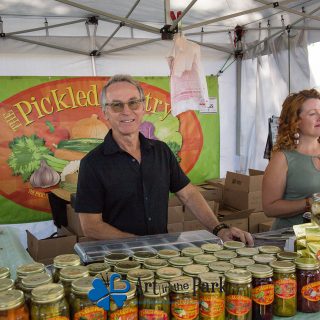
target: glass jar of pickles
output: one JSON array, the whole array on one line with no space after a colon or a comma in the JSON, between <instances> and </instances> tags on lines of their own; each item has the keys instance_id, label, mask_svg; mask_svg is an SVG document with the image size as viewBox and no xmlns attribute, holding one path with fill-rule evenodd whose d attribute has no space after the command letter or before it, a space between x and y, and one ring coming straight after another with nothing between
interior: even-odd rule
<instances>
[{"instance_id":1,"label":"glass jar of pickles","mask_svg":"<svg viewBox=\"0 0 320 320\"><path fill-rule=\"evenodd\" d=\"M199 276L201 282L200 287L200 295L199 299L200 303L200 320L225 320L225 300L224 283L225 279L224 276L216 272L208 272L200 275Z\"/></svg>"},{"instance_id":2,"label":"glass jar of pickles","mask_svg":"<svg viewBox=\"0 0 320 320\"><path fill-rule=\"evenodd\" d=\"M262 246L258 247L260 253L264 254L268 254L275 255L280 252L282 251L279 247L270 245L264 245L266 246Z\"/></svg>"},{"instance_id":3,"label":"glass jar of pickles","mask_svg":"<svg viewBox=\"0 0 320 320\"><path fill-rule=\"evenodd\" d=\"M311 214L311 221L320 226L320 193L314 193L312 197Z\"/></svg>"},{"instance_id":4,"label":"glass jar of pickles","mask_svg":"<svg viewBox=\"0 0 320 320\"><path fill-rule=\"evenodd\" d=\"M221 273L224 273L232 269L234 269L234 265L229 262L223 261L215 261L217 262L210 263L208 267L209 267L210 271Z\"/></svg>"},{"instance_id":5,"label":"glass jar of pickles","mask_svg":"<svg viewBox=\"0 0 320 320\"><path fill-rule=\"evenodd\" d=\"M170 249L162 249L158 251L158 257L162 259L169 259L171 258L180 256L180 254L178 250Z\"/></svg>"},{"instance_id":6,"label":"glass jar of pickles","mask_svg":"<svg viewBox=\"0 0 320 320\"><path fill-rule=\"evenodd\" d=\"M250 320L252 315L252 309L251 291L252 287L251 285L252 277L250 272L246 270L242 269L234 269L225 273L225 278L226 284L225 288L226 294L226 319L228 320L235 319Z\"/></svg>"},{"instance_id":7,"label":"glass jar of pickles","mask_svg":"<svg viewBox=\"0 0 320 320\"><path fill-rule=\"evenodd\" d=\"M199 318L199 291L194 287L194 283L192 278L187 276L181 276L170 281L171 297L170 299L171 303L171 320L193 319L198 320Z\"/></svg>"},{"instance_id":8,"label":"glass jar of pickles","mask_svg":"<svg viewBox=\"0 0 320 320\"><path fill-rule=\"evenodd\" d=\"M106 277L107 274L110 270L111 269L109 265L103 262L101 263L94 263L87 265L88 271L90 276L104 278L102 277Z\"/></svg>"},{"instance_id":9,"label":"glass jar of pickles","mask_svg":"<svg viewBox=\"0 0 320 320\"><path fill-rule=\"evenodd\" d=\"M114 271L114 267L118 262L125 261L129 260L129 255L125 253L119 252L113 252L115 253L110 253L106 254L104 258L104 262L106 262L111 267L111 271Z\"/></svg>"},{"instance_id":10,"label":"glass jar of pickles","mask_svg":"<svg viewBox=\"0 0 320 320\"><path fill-rule=\"evenodd\" d=\"M53 261L53 273L52 278L53 276L53 282L55 283L59 282L60 276L60 270L63 268L71 266L79 266L80 264L80 257L75 254L62 254L64 255L59 255L54 258Z\"/></svg>"},{"instance_id":11,"label":"glass jar of pickles","mask_svg":"<svg viewBox=\"0 0 320 320\"><path fill-rule=\"evenodd\" d=\"M69 306L64 296L64 287L60 284L53 283L51 284L42 285L33 289L31 293L31 320L55 319L64 320L69 320Z\"/></svg>"},{"instance_id":12,"label":"glass jar of pickles","mask_svg":"<svg viewBox=\"0 0 320 320\"><path fill-rule=\"evenodd\" d=\"M186 247L181 250L181 255L187 257L193 257L200 254L203 254L204 252L201 248L197 247Z\"/></svg>"},{"instance_id":13,"label":"glass jar of pickles","mask_svg":"<svg viewBox=\"0 0 320 320\"><path fill-rule=\"evenodd\" d=\"M136 286L141 285L141 282L152 282L152 281L154 278L154 272L150 270L144 269L137 269L135 270L130 270L127 275L127 280L131 283L135 284Z\"/></svg>"},{"instance_id":14,"label":"glass jar of pickles","mask_svg":"<svg viewBox=\"0 0 320 320\"><path fill-rule=\"evenodd\" d=\"M193 261L191 257L173 257L168 260L169 265L174 266L172 267L182 268L187 265L189 265L193 264Z\"/></svg>"},{"instance_id":15,"label":"glass jar of pickles","mask_svg":"<svg viewBox=\"0 0 320 320\"><path fill-rule=\"evenodd\" d=\"M6 291L0 292L0 320L29 320L29 311L27 306L25 305L23 292L19 290L10 290Z\"/></svg>"},{"instance_id":16,"label":"glass jar of pickles","mask_svg":"<svg viewBox=\"0 0 320 320\"><path fill-rule=\"evenodd\" d=\"M238 241L225 241L223 244L224 249L229 250L234 250L234 251L240 248L244 248L245 246L246 245L242 242Z\"/></svg>"},{"instance_id":17,"label":"glass jar of pickles","mask_svg":"<svg viewBox=\"0 0 320 320\"><path fill-rule=\"evenodd\" d=\"M214 252L214 256L217 257L218 260L223 261L229 261L233 258L235 258L237 257L237 253L235 251L229 250L222 250Z\"/></svg>"},{"instance_id":18,"label":"glass jar of pickles","mask_svg":"<svg viewBox=\"0 0 320 320\"><path fill-rule=\"evenodd\" d=\"M295 260L296 267L297 285L297 294L298 292L297 301L297 305L298 311L309 313L314 313L320 311L320 280L319 261L311 258L299 258Z\"/></svg>"},{"instance_id":19,"label":"glass jar of pickles","mask_svg":"<svg viewBox=\"0 0 320 320\"><path fill-rule=\"evenodd\" d=\"M5 267L0 267L0 279L6 278L10 278L10 272L9 268Z\"/></svg>"},{"instance_id":20,"label":"glass jar of pickles","mask_svg":"<svg viewBox=\"0 0 320 320\"><path fill-rule=\"evenodd\" d=\"M209 271L209 268L205 265L195 264L191 264L193 265L188 265L184 267L183 267L182 271L183 270L184 275L192 277L198 277L200 274L205 273Z\"/></svg>"},{"instance_id":21,"label":"glass jar of pickles","mask_svg":"<svg viewBox=\"0 0 320 320\"><path fill-rule=\"evenodd\" d=\"M127 274L130 270L139 269L142 267L138 261L121 261L117 263L116 264L114 267L114 272L116 272L121 275L122 279L126 279Z\"/></svg>"},{"instance_id":22,"label":"glass jar of pickles","mask_svg":"<svg viewBox=\"0 0 320 320\"><path fill-rule=\"evenodd\" d=\"M84 278L77 279L72 282L72 287L70 297L70 305L71 319L76 320L88 319L101 320L107 320L107 313L104 309L97 306L93 302L89 300L88 296L88 292L92 289L92 282L94 278L89 276Z\"/></svg>"},{"instance_id":23,"label":"glass jar of pickles","mask_svg":"<svg viewBox=\"0 0 320 320\"><path fill-rule=\"evenodd\" d=\"M194 256L193 259L195 263L204 265L208 265L213 262L217 261L217 259L214 255L210 254L202 254L200 255Z\"/></svg>"},{"instance_id":24,"label":"glass jar of pickles","mask_svg":"<svg viewBox=\"0 0 320 320\"><path fill-rule=\"evenodd\" d=\"M206 243L201 245L201 249L203 249L205 253L213 253L215 252L223 249L223 246L219 244L213 243Z\"/></svg>"},{"instance_id":25,"label":"glass jar of pickles","mask_svg":"<svg viewBox=\"0 0 320 320\"><path fill-rule=\"evenodd\" d=\"M247 257L251 258L255 255L260 253L259 252L258 248L254 248L253 246L252 248L246 247L242 247L244 248L240 248L236 249L236 253L237 253L239 257Z\"/></svg>"},{"instance_id":26,"label":"glass jar of pickles","mask_svg":"<svg viewBox=\"0 0 320 320\"><path fill-rule=\"evenodd\" d=\"M1 292L13 289L14 287L14 281L12 279L4 278L2 279L0 279L0 292Z\"/></svg>"},{"instance_id":27,"label":"glass jar of pickles","mask_svg":"<svg viewBox=\"0 0 320 320\"><path fill-rule=\"evenodd\" d=\"M143 266L145 269L154 270L156 270L160 268L168 266L168 261L164 259L154 258L149 258L144 261Z\"/></svg>"},{"instance_id":28,"label":"glass jar of pickles","mask_svg":"<svg viewBox=\"0 0 320 320\"><path fill-rule=\"evenodd\" d=\"M147 259L151 258L155 258L159 255L155 252L149 251L136 251L135 253L134 251L133 257L132 255L133 260L137 261L141 263L142 263Z\"/></svg>"},{"instance_id":29,"label":"glass jar of pickles","mask_svg":"<svg viewBox=\"0 0 320 320\"><path fill-rule=\"evenodd\" d=\"M231 262L235 267L236 268L246 268L251 265L255 264L255 261L252 259L245 257L238 257L230 260L230 264Z\"/></svg>"},{"instance_id":30,"label":"glass jar of pickles","mask_svg":"<svg viewBox=\"0 0 320 320\"><path fill-rule=\"evenodd\" d=\"M160 279L165 280L169 280L177 277L182 276L182 270L178 268L172 267L164 267L156 270L156 276Z\"/></svg>"},{"instance_id":31,"label":"glass jar of pickles","mask_svg":"<svg viewBox=\"0 0 320 320\"><path fill-rule=\"evenodd\" d=\"M17 277L15 283L16 290L17 289L22 290L22 279L29 275L39 273L45 273L45 268L44 264L40 263L32 263L28 264L20 265L19 268L18 266L16 271Z\"/></svg>"},{"instance_id":32,"label":"glass jar of pickles","mask_svg":"<svg viewBox=\"0 0 320 320\"><path fill-rule=\"evenodd\" d=\"M268 265L272 262L277 260L275 256L276 255L266 254L257 254L252 257L254 261L258 264L261 264Z\"/></svg>"},{"instance_id":33,"label":"glass jar of pickles","mask_svg":"<svg viewBox=\"0 0 320 320\"><path fill-rule=\"evenodd\" d=\"M302 255L296 252L283 251L278 253L277 252L277 256L278 260L283 261L290 261L295 262L293 261L301 256Z\"/></svg>"},{"instance_id":34,"label":"glass jar of pickles","mask_svg":"<svg viewBox=\"0 0 320 320\"><path fill-rule=\"evenodd\" d=\"M271 320L273 318L273 314L274 288L272 276L273 276L273 271L271 267L266 265L256 264L247 267L247 270L251 272L252 276L252 318L255 319Z\"/></svg>"},{"instance_id":35,"label":"glass jar of pickles","mask_svg":"<svg viewBox=\"0 0 320 320\"><path fill-rule=\"evenodd\" d=\"M275 293L273 308L273 314L277 316L290 317L295 316L297 309L297 284L296 280L295 267L294 263L287 261L275 261L269 264L273 269L273 278Z\"/></svg>"}]
</instances>

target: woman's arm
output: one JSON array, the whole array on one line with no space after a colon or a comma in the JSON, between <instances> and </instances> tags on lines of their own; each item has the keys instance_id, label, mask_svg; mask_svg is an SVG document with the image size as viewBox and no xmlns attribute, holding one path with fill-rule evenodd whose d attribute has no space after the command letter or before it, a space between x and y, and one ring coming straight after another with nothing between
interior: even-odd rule
<instances>
[{"instance_id":1,"label":"woman's arm","mask_svg":"<svg viewBox=\"0 0 320 320\"><path fill-rule=\"evenodd\" d=\"M306 203L305 199L297 200L283 200L283 197L286 185L288 167L286 158L283 152L277 152L273 154L270 162L266 169L263 180L262 189L262 199L263 209L265 213L268 217L289 217L294 216L305 211Z\"/></svg>"}]
</instances>

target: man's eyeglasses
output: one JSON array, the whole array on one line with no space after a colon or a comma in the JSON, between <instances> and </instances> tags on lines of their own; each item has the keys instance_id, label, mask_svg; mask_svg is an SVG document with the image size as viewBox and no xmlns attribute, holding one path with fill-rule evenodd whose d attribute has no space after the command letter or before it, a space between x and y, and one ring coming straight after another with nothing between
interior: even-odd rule
<instances>
[{"instance_id":1,"label":"man's eyeglasses","mask_svg":"<svg viewBox=\"0 0 320 320\"><path fill-rule=\"evenodd\" d=\"M107 103L105 105L110 107L114 112L119 113L123 111L126 104L127 104L130 110L137 110L145 100L146 99L133 99L135 100L130 100L126 102L120 102L122 101L117 102Z\"/></svg>"}]
</instances>

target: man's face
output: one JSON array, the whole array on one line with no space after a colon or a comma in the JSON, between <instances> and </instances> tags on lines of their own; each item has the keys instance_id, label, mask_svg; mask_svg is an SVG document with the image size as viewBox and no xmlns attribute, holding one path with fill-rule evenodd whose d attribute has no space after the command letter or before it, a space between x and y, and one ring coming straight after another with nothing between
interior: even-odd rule
<instances>
[{"instance_id":1,"label":"man's face","mask_svg":"<svg viewBox=\"0 0 320 320\"><path fill-rule=\"evenodd\" d=\"M127 103L137 101L141 99L138 89L133 85L127 82L120 82L112 84L107 90L106 95L106 101L108 105L105 113L106 117L109 121L114 133L120 135L130 135L139 132L140 125L142 121L144 113L144 102L138 103L137 107L134 111L129 107ZM116 109L108 104L116 104L118 103L125 103L124 108L121 110Z\"/></svg>"}]
</instances>

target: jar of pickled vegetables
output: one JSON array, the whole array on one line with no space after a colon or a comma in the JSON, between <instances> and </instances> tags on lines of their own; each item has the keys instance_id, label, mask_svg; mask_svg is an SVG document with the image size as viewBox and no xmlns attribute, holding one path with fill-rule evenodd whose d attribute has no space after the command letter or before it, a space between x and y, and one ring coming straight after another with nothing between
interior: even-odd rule
<instances>
[{"instance_id":1,"label":"jar of pickled vegetables","mask_svg":"<svg viewBox=\"0 0 320 320\"><path fill-rule=\"evenodd\" d=\"M41 273L45 273L45 268L44 264L40 263L29 263L31 264L26 264L18 266L16 271L17 277L15 283L16 290L17 289L22 290L22 279L29 275L34 274Z\"/></svg>"},{"instance_id":2,"label":"jar of pickled vegetables","mask_svg":"<svg viewBox=\"0 0 320 320\"><path fill-rule=\"evenodd\" d=\"M297 301L297 305L298 311L309 313L320 312L320 278L319 263L316 259L308 258L299 258L295 260L296 267L297 285L297 294L298 292Z\"/></svg>"},{"instance_id":3,"label":"jar of pickled vegetables","mask_svg":"<svg viewBox=\"0 0 320 320\"><path fill-rule=\"evenodd\" d=\"M201 249L203 249L205 253L213 253L215 252L223 249L223 246L219 244L213 243L206 243L201 245Z\"/></svg>"},{"instance_id":4,"label":"jar of pickled vegetables","mask_svg":"<svg viewBox=\"0 0 320 320\"><path fill-rule=\"evenodd\" d=\"M59 255L54 258L53 261L53 273L52 278L53 276L53 282L55 283L59 282L60 278L60 270L63 268L71 266L79 266L80 264L80 257L75 254L62 254L64 255Z\"/></svg>"},{"instance_id":5,"label":"jar of pickled vegetables","mask_svg":"<svg viewBox=\"0 0 320 320\"><path fill-rule=\"evenodd\" d=\"M236 249L236 253L237 253L239 257L247 257L251 258L255 255L260 253L259 252L258 248L254 248L254 247L251 248L245 247L241 248Z\"/></svg>"},{"instance_id":6,"label":"jar of pickled vegetables","mask_svg":"<svg viewBox=\"0 0 320 320\"><path fill-rule=\"evenodd\" d=\"M115 253L110 253L106 254L104 258L104 262L106 262L111 267L111 271L114 271L114 267L118 262L125 261L129 260L129 255L125 253L119 252L113 252Z\"/></svg>"},{"instance_id":7,"label":"jar of pickled vegetables","mask_svg":"<svg viewBox=\"0 0 320 320\"><path fill-rule=\"evenodd\" d=\"M273 277L273 271L271 267L266 265L256 264L247 267L247 270L251 272L252 276L252 318L255 319L271 320L273 316L274 287L273 282L272 275Z\"/></svg>"},{"instance_id":8,"label":"jar of pickled vegetables","mask_svg":"<svg viewBox=\"0 0 320 320\"><path fill-rule=\"evenodd\" d=\"M31 293L31 320L57 319L62 320L70 320L69 311L69 306L67 301L64 296L64 287L60 284L53 283L51 284L42 285L33 289Z\"/></svg>"},{"instance_id":9,"label":"jar of pickled vegetables","mask_svg":"<svg viewBox=\"0 0 320 320\"><path fill-rule=\"evenodd\" d=\"M230 260L230 264L231 262L235 267L236 268L246 268L251 265L255 264L255 261L252 259L245 257L238 257Z\"/></svg>"},{"instance_id":10,"label":"jar of pickled vegetables","mask_svg":"<svg viewBox=\"0 0 320 320\"><path fill-rule=\"evenodd\" d=\"M208 272L200 275L199 277L201 282L200 289L200 295L199 299L200 303L200 320L225 320L225 298L224 285L225 277L217 272Z\"/></svg>"},{"instance_id":11,"label":"jar of pickled vegetables","mask_svg":"<svg viewBox=\"0 0 320 320\"><path fill-rule=\"evenodd\" d=\"M208 265L213 262L217 261L217 259L214 255L210 254L199 254L201 255L194 256L193 259L195 263L204 265Z\"/></svg>"},{"instance_id":12,"label":"jar of pickled vegetables","mask_svg":"<svg viewBox=\"0 0 320 320\"><path fill-rule=\"evenodd\" d=\"M139 303L139 320L148 320L153 319L170 320L170 307L169 288L169 283L161 280L157 280L154 282L144 283L142 290L143 293L140 299Z\"/></svg>"},{"instance_id":13,"label":"jar of pickled vegetables","mask_svg":"<svg viewBox=\"0 0 320 320\"><path fill-rule=\"evenodd\" d=\"M268 265L272 262L277 260L276 256L275 255L267 254L258 254L253 256L253 260L258 264L261 264Z\"/></svg>"},{"instance_id":14,"label":"jar of pickled vegetables","mask_svg":"<svg viewBox=\"0 0 320 320\"><path fill-rule=\"evenodd\" d=\"M154 258L149 258L144 261L143 266L145 269L154 270L156 270L160 268L168 266L168 261L164 259Z\"/></svg>"},{"instance_id":15,"label":"jar of pickled vegetables","mask_svg":"<svg viewBox=\"0 0 320 320\"><path fill-rule=\"evenodd\" d=\"M210 271L215 272L221 273L223 274L228 271L232 269L234 269L234 265L229 262L223 261L215 261L217 262L210 263L208 267L209 267Z\"/></svg>"},{"instance_id":16,"label":"jar of pickled vegetables","mask_svg":"<svg viewBox=\"0 0 320 320\"><path fill-rule=\"evenodd\" d=\"M223 244L224 249L228 250L232 250L234 251L240 248L244 248L245 246L246 245L242 242L238 241L225 241Z\"/></svg>"},{"instance_id":17,"label":"jar of pickled vegetables","mask_svg":"<svg viewBox=\"0 0 320 320\"><path fill-rule=\"evenodd\" d=\"M311 221L316 224L320 226L320 193L314 193L312 197L311 214Z\"/></svg>"},{"instance_id":18,"label":"jar of pickled vegetables","mask_svg":"<svg viewBox=\"0 0 320 320\"><path fill-rule=\"evenodd\" d=\"M251 285L252 277L250 272L246 270L242 269L233 269L225 273L225 278L226 283L225 287L226 301L226 319L232 320L236 319L247 320L251 320L252 312Z\"/></svg>"},{"instance_id":19,"label":"jar of pickled vegetables","mask_svg":"<svg viewBox=\"0 0 320 320\"><path fill-rule=\"evenodd\" d=\"M137 269L135 270L130 270L127 275L127 280L131 283L135 284L137 288L137 286L140 286L141 288L141 283L144 282L152 282L154 278L154 272L150 270L144 269Z\"/></svg>"},{"instance_id":20,"label":"jar of pickled vegetables","mask_svg":"<svg viewBox=\"0 0 320 320\"><path fill-rule=\"evenodd\" d=\"M29 320L29 311L27 306L25 305L24 300L24 296L22 291L12 289L14 290L11 290L0 292L0 320Z\"/></svg>"},{"instance_id":21,"label":"jar of pickled vegetables","mask_svg":"<svg viewBox=\"0 0 320 320\"><path fill-rule=\"evenodd\" d=\"M177 277L182 276L182 270L178 268L172 267L162 267L164 268L157 269L156 272L156 276L160 279L165 280L169 280Z\"/></svg>"},{"instance_id":22,"label":"jar of pickled vegetables","mask_svg":"<svg viewBox=\"0 0 320 320\"><path fill-rule=\"evenodd\" d=\"M235 251L229 250L222 250L214 252L214 256L220 261L229 261L233 258L235 258L237 257L237 253Z\"/></svg>"},{"instance_id":23,"label":"jar of pickled vegetables","mask_svg":"<svg viewBox=\"0 0 320 320\"><path fill-rule=\"evenodd\" d=\"M193 261L191 257L173 257L168 260L169 265L173 266L174 267L181 268L181 270L184 266L193 264Z\"/></svg>"},{"instance_id":24,"label":"jar of pickled vegetables","mask_svg":"<svg viewBox=\"0 0 320 320\"><path fill-rule=\"evenodd\" d=\"M110 267L107 263L101 262L103 263L94 263L87 265L88 271L89 271L89 275L94 277L98 277L103 278L101 277L106 277L107 273L109 272L111 268Z\"/></svg>"},{"instance_id":25,"label":"jar of pickled vegetables","mask_svg":"<svg viewBox=\"0 0 320 320\"><path fill-rule=\"evenodd\" d=\"M187 276L181 276L170 281L171 297L170 299L171 303L171 320L194 319L199 320L199 291L194 287L194 283L192 278Z\"/></svg>"},{"instance_id":26,"label":"jar of pickled vegetables","mask_svg":"<svg viewBox=\"0 0 320 320\"><path fill-rule=\"evenodd\" d=\"M288 261L295 262L293 261L301 256L302 255L296 252L283 251L278 253L277 252L277 256L278 260L283 261Z\"/></svg>"},{"instance_id":27,"label":"jar of pickled vegetables","mask_svg":"<svg viewBox=\"0 0 320 320\"><path fill-rule=\"evenodd\" d=\"M262 246L258 247L260 253L265 254L278 255L276 254L282 251L279 247L270 245L264 245L266 246Z\"/></svg>"},{"instance_id":28,"label":"jar of pickled vegetables","mask_svg":"<svg viewBox=\"0 0 320 320\"><path fill-rule=\"evenodd\" d=\"M158 251L158 257L164 259L169 259L171 258L180 256L180 252L178 250L170 249L162 249Z\"/></svg>"},{"instance_id":29,"label":"jar of pickled vegetables","mask_svg":"<svg viewBox=\"0 0 320 320\"><path fill-rule=\"evenodd\" d=\"M6 291L8 290L12 290L14 287L14 281L12 279L4 278L2 279L0 279L0 292Z\"/></svg>"},{"instance_id":30,"label":"jar of pickled vegetables","mask_svg":"<svg viewBox=\"0 0 320 320\"><path fill-rule=\"evenodd\" d=\"M114 272L115 272L121 275L122 279L126 279L127 274L130 270L139 269L142 267L138 261L121 261L117 263L116 264L114 267Z\"/></svg>"},{"instance_id":31,"label":"jar of pickled vegetables","mask_svg":"<svg viewBox=\"0 0 320 320\"><path fill-rule=\"evenodd\" d=\"M96 304L89 300L88 296L88 292L93 289L92 282L94 279L94 277L88 277L77 279L72 282L72 287L70 297L70 305L71 319L76 320L88 319L101 320L107 320L107 312L102 308L96 306Z\"/></svg>"},{"instance_id":32,"label":"jar of pickled vegetables","mask_svg":"<svg viewBox=\"0 0 320 320\"><path fill-rule=\"evenodd\" d=\"M269 264L273 269L273 279L275 291L275 295L273 307L273 314L277 316L290 317L294 316L297 311L297 286L295 270L295 264L291 262L287 261L275 261Z\"/></svg>"},{"instance_id":33,"label":"jar of pickled vegetables","mask_svg":"<svg viewBox=\"0 0 320 320\"><path fill-rule=\"evenodd\" d=\"M0 279L5 278L10 278L10 272L9 268L5 267L0 267Z\"/></svg>"},{"instance_id":34,"label":"jar of pickled vegetables","mask_svg":"<svg viewBox=\"0 0 320 320\"><path fill-rule=\"evenodd\" d=\"M193 265L188 265L184 267L183 267L182 271L183 270L184 275L192 277L197 277L201 274L204 273L209 272L209 270L208 266L204 265L196 264L191 264Z\"/></svg>"},{"instance_id":35,"label":"jar of pickled vegetables","mask_svg":"<svg viewBox=\"0 0 320 320\"><path fill-rule=\"evenodd\" d=\"M187 257L193 257L200 254L203 254L204 252L201 248L197 247L186 247L181 250L181 255Z\"/></svg>"},{"instance_id":36,"label":"jar of pickled vegetables","mask_svg":"<svg viewBox=\"0 0 320 320\"><path fill-rule=\"evenodd\" d=\"M158 256L157 252L147 251L136 251L135 253L134 251L133 257L132 255L133 260L137 261L143 264L143 262L147 259L152 258L156 258Z\"/></svg>"},{"instance_id":37,"label":"jar of pickled vegetables","mask_svg":"<svg viewBox=\"0 0 320 320\"><path fill-rule=\"evenodd\" d=\"M123 319L138 320L138 300L136 294L136 288L134 284L130 284L130 286L129 291L124 294L128 295L126 300L121 308L118 308L114 301L110 299L110 309L108 313L108 320L116 320ZM122 290L126 289L128 282L119 281L114 283L114 288L117 290Z\"/></svg>"}]
</instances>

